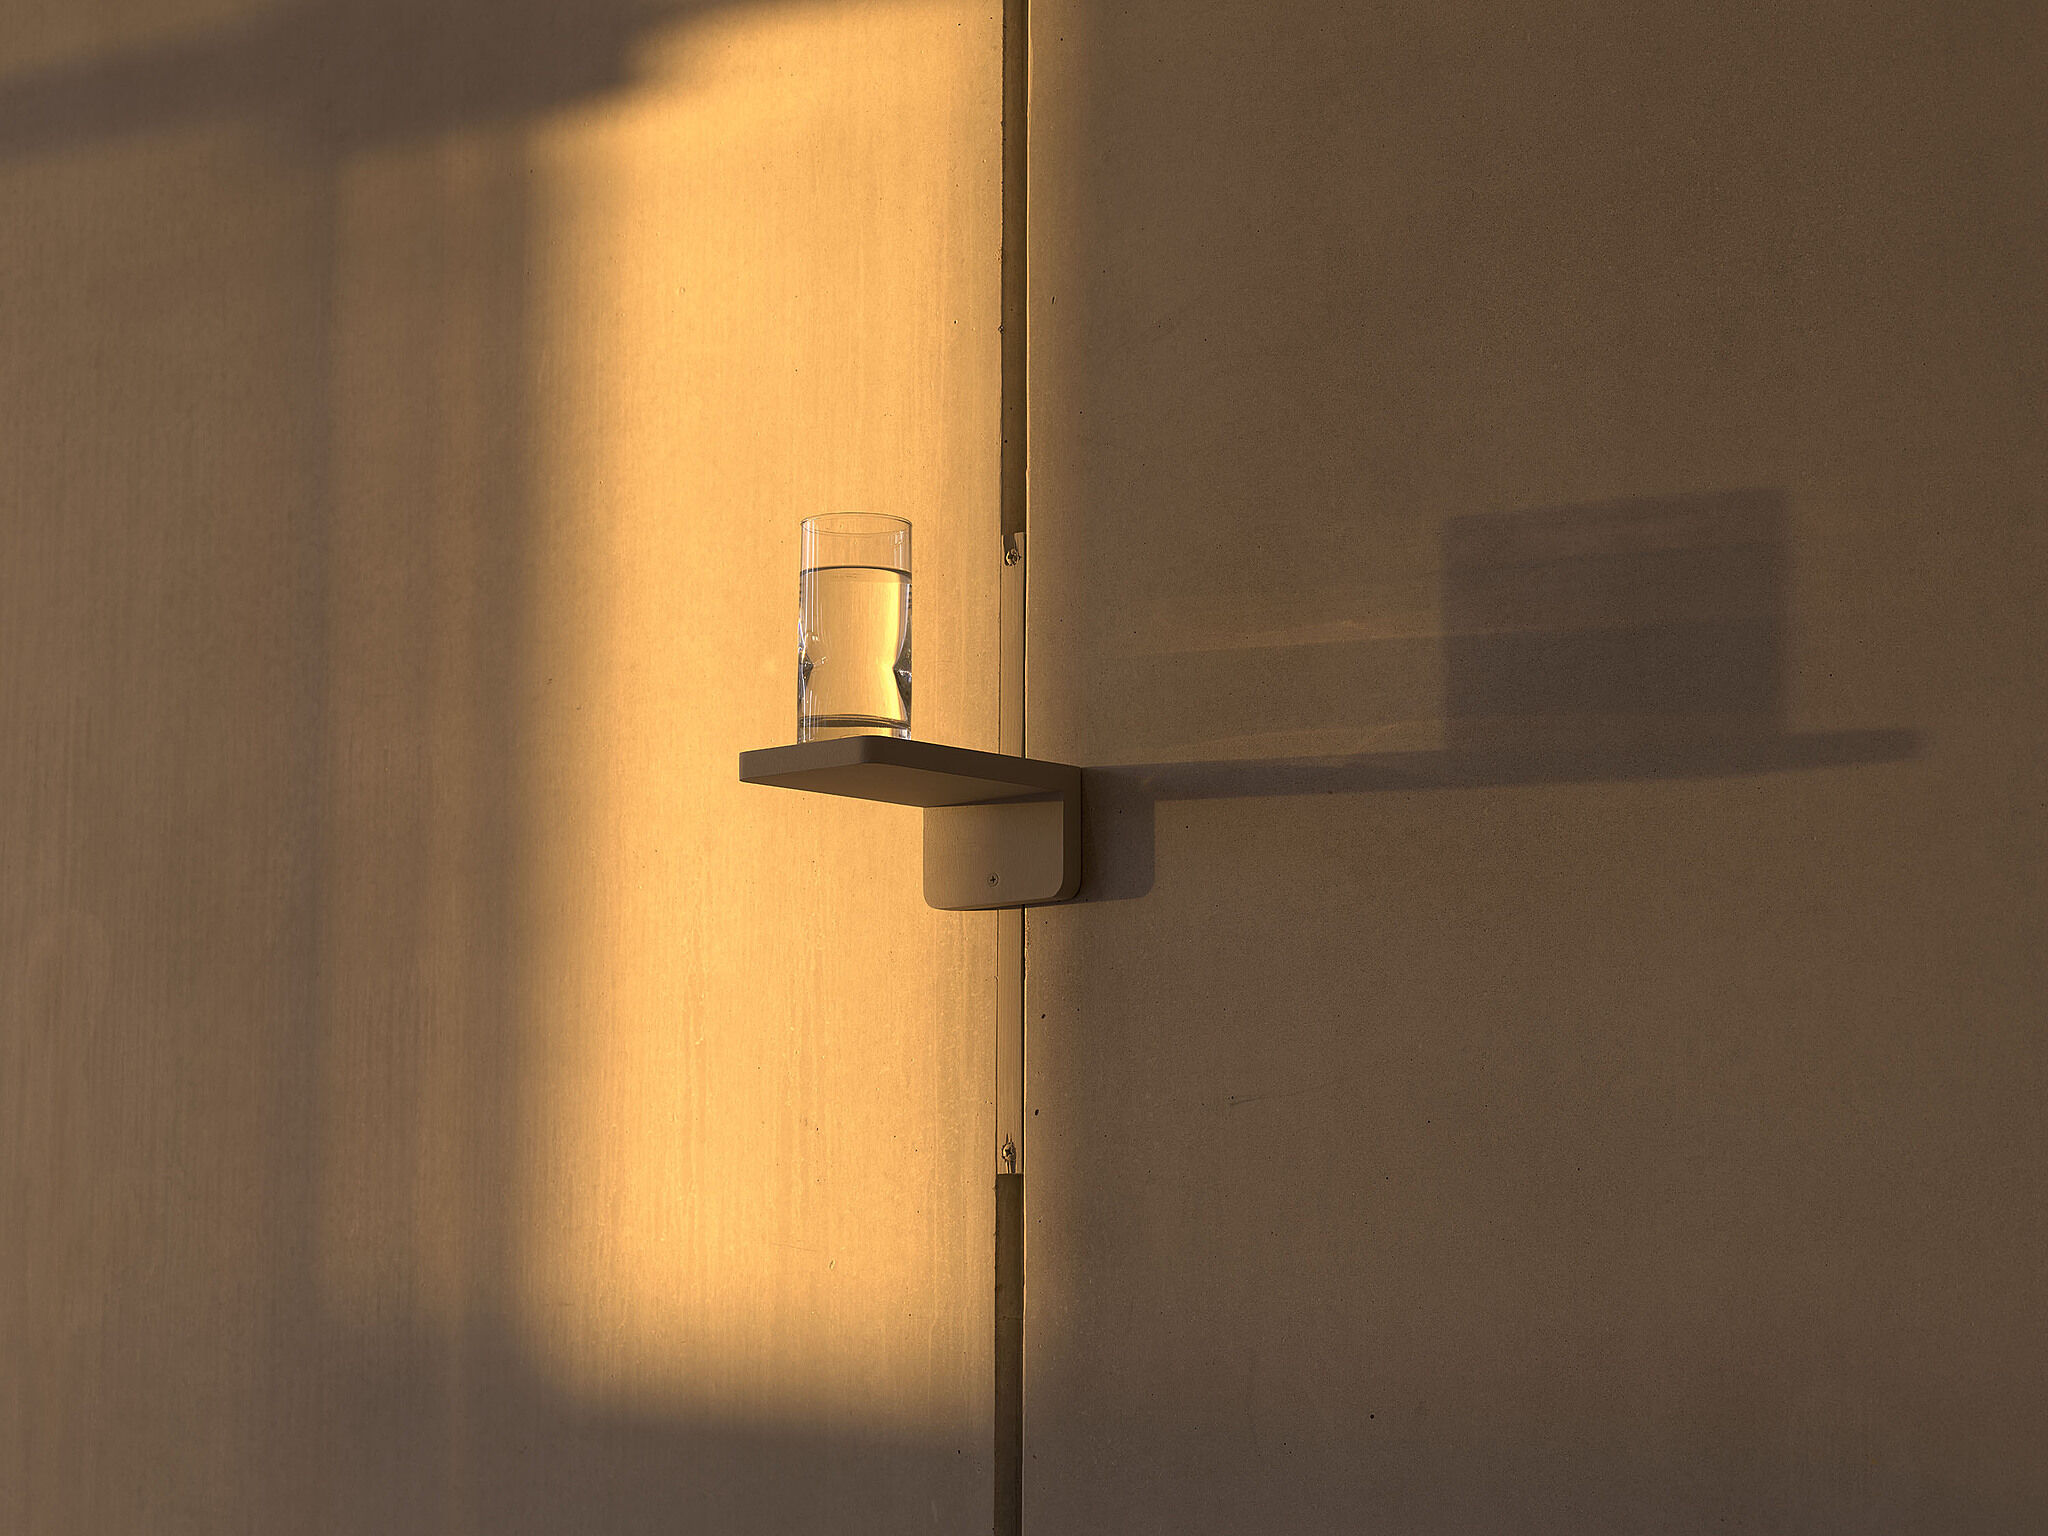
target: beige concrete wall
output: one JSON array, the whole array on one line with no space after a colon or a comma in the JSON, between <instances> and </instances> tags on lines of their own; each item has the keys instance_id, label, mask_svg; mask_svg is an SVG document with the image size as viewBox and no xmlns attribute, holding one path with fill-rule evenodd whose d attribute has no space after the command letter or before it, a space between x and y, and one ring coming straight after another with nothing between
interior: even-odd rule
<instances>
[{"instance_id":1,"label":"beige concrete wall","mask_svg":"<svg viewBox=\"0 0 2048 1536\"><path fill-rule=\"evenodd\" d=\"M933 914L920 901L916 813L742 788L734 754L791 736L795 521L813 511L868 506L916 521L919 733L993 747L998 13L981 4L155 4L0 5L0 1529L13 1533L963 1529L987 1518L992 917Z\"/></svg>"},{"instance_id":2,"label":"beige concrete wall","mask_svg":"<svg viewBox=\"0 0 2048 1536\"><path fill-rule=\"evenodd\" d=\"M2039 6L1039 3L1035 158L1032 749L1096 766L1089 902L1031 918L1030 1525L1040 1532L2009 1532L2048 1526L2048 1220L2044 1220L2043 665L2048 43Z\"/></svg>"}]
</instances>

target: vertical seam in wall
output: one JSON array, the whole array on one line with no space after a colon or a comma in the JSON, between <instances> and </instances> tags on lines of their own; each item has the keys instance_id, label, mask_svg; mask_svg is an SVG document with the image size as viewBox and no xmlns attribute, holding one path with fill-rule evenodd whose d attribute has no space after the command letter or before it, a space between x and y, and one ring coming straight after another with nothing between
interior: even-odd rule
<instances>
[{"instance_id":1,"label":"vertical seam in wall","mask_svg":"<svg viewBox=\"0 0 2048 1536\"><path fill-rule=\"evenodd\" d=\"M1002 55L1000 355L1000 579L998 748L1006 754L1025 754L1026 536L1028 437L1027 350L1027 232L1029 65L1029 0L1003 0ZM993 1421L993 1529L996 1536L1021 1536L1023 1525L1024 1298L1023 1067L1025 940L1022 908L998 912L996 1038L997 1174L995 1179Z\"/></svg>"},{"instance_id":2,"label":"vertical seam in wall","mask_svg":"<svg viewBox=\"0 0 2048 1536\"><path fill-rule=\"evenodd\" d=\"M1029 56L1028 0L1004 0L1003 48L1001 208L1001 529L1006 551L1015 547L1011 541L1026 531L1027 399L1027 264Z\"/></svg>"}]
</instances>

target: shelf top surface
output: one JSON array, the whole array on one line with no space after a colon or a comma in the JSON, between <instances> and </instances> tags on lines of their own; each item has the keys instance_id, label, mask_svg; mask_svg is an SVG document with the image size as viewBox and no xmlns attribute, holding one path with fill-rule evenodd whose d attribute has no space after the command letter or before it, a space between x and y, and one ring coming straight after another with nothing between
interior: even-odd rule
<instances>
[{"instance_id":1,"label":"shelf top surface","mask_svg":"<svg viewBox=\"0 0 2048 1536\"><path fill-rule=\"evenodd\" d=\"M742 752L738 765L741 781L921 807L948 806L1073 793L1079 788L1080 770L1070 765L982 752L924 741L875 735L794 744Z\"/></svg>"}]
</instances>

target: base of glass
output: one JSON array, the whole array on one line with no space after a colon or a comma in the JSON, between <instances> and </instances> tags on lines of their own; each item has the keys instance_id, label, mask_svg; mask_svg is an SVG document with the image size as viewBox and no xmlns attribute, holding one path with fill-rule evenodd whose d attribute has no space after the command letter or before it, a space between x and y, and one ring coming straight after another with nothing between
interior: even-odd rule
<instances>
[{"instance_id":1,"label":"base of glass","mask_svg":"<svg viewBox=\"0 0 2048 1536\"><path fill-rule=\"evenodd\" d=\"M878 717L854 715L799 716L797 741L802 742L837 739L865 735L883 735L906 739L910 736L908 722Z\"/></svg>"}]
</instances>

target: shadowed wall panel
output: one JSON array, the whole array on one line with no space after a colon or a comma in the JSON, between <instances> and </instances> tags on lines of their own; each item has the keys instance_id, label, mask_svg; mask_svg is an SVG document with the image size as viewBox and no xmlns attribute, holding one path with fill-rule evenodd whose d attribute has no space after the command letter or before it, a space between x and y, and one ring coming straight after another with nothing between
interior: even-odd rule
<instances>
[{"instance_id":1,"label":"shadowed wall panel","mask_svg":"<svg viewBox=\"0 0 2048 1536\"><path fill-rule=\"evenodd\" d=\"M2043 1117L2044 481L2044 32L2038 6L1203 5L1039 3L1034 178L1032 750L1091 765L1090 901L1030 918L1031 1307L1027 1509L1036 1530L1079 1532L2035 1531L2048 1521Z\"/></svg>"}]
</instances>

